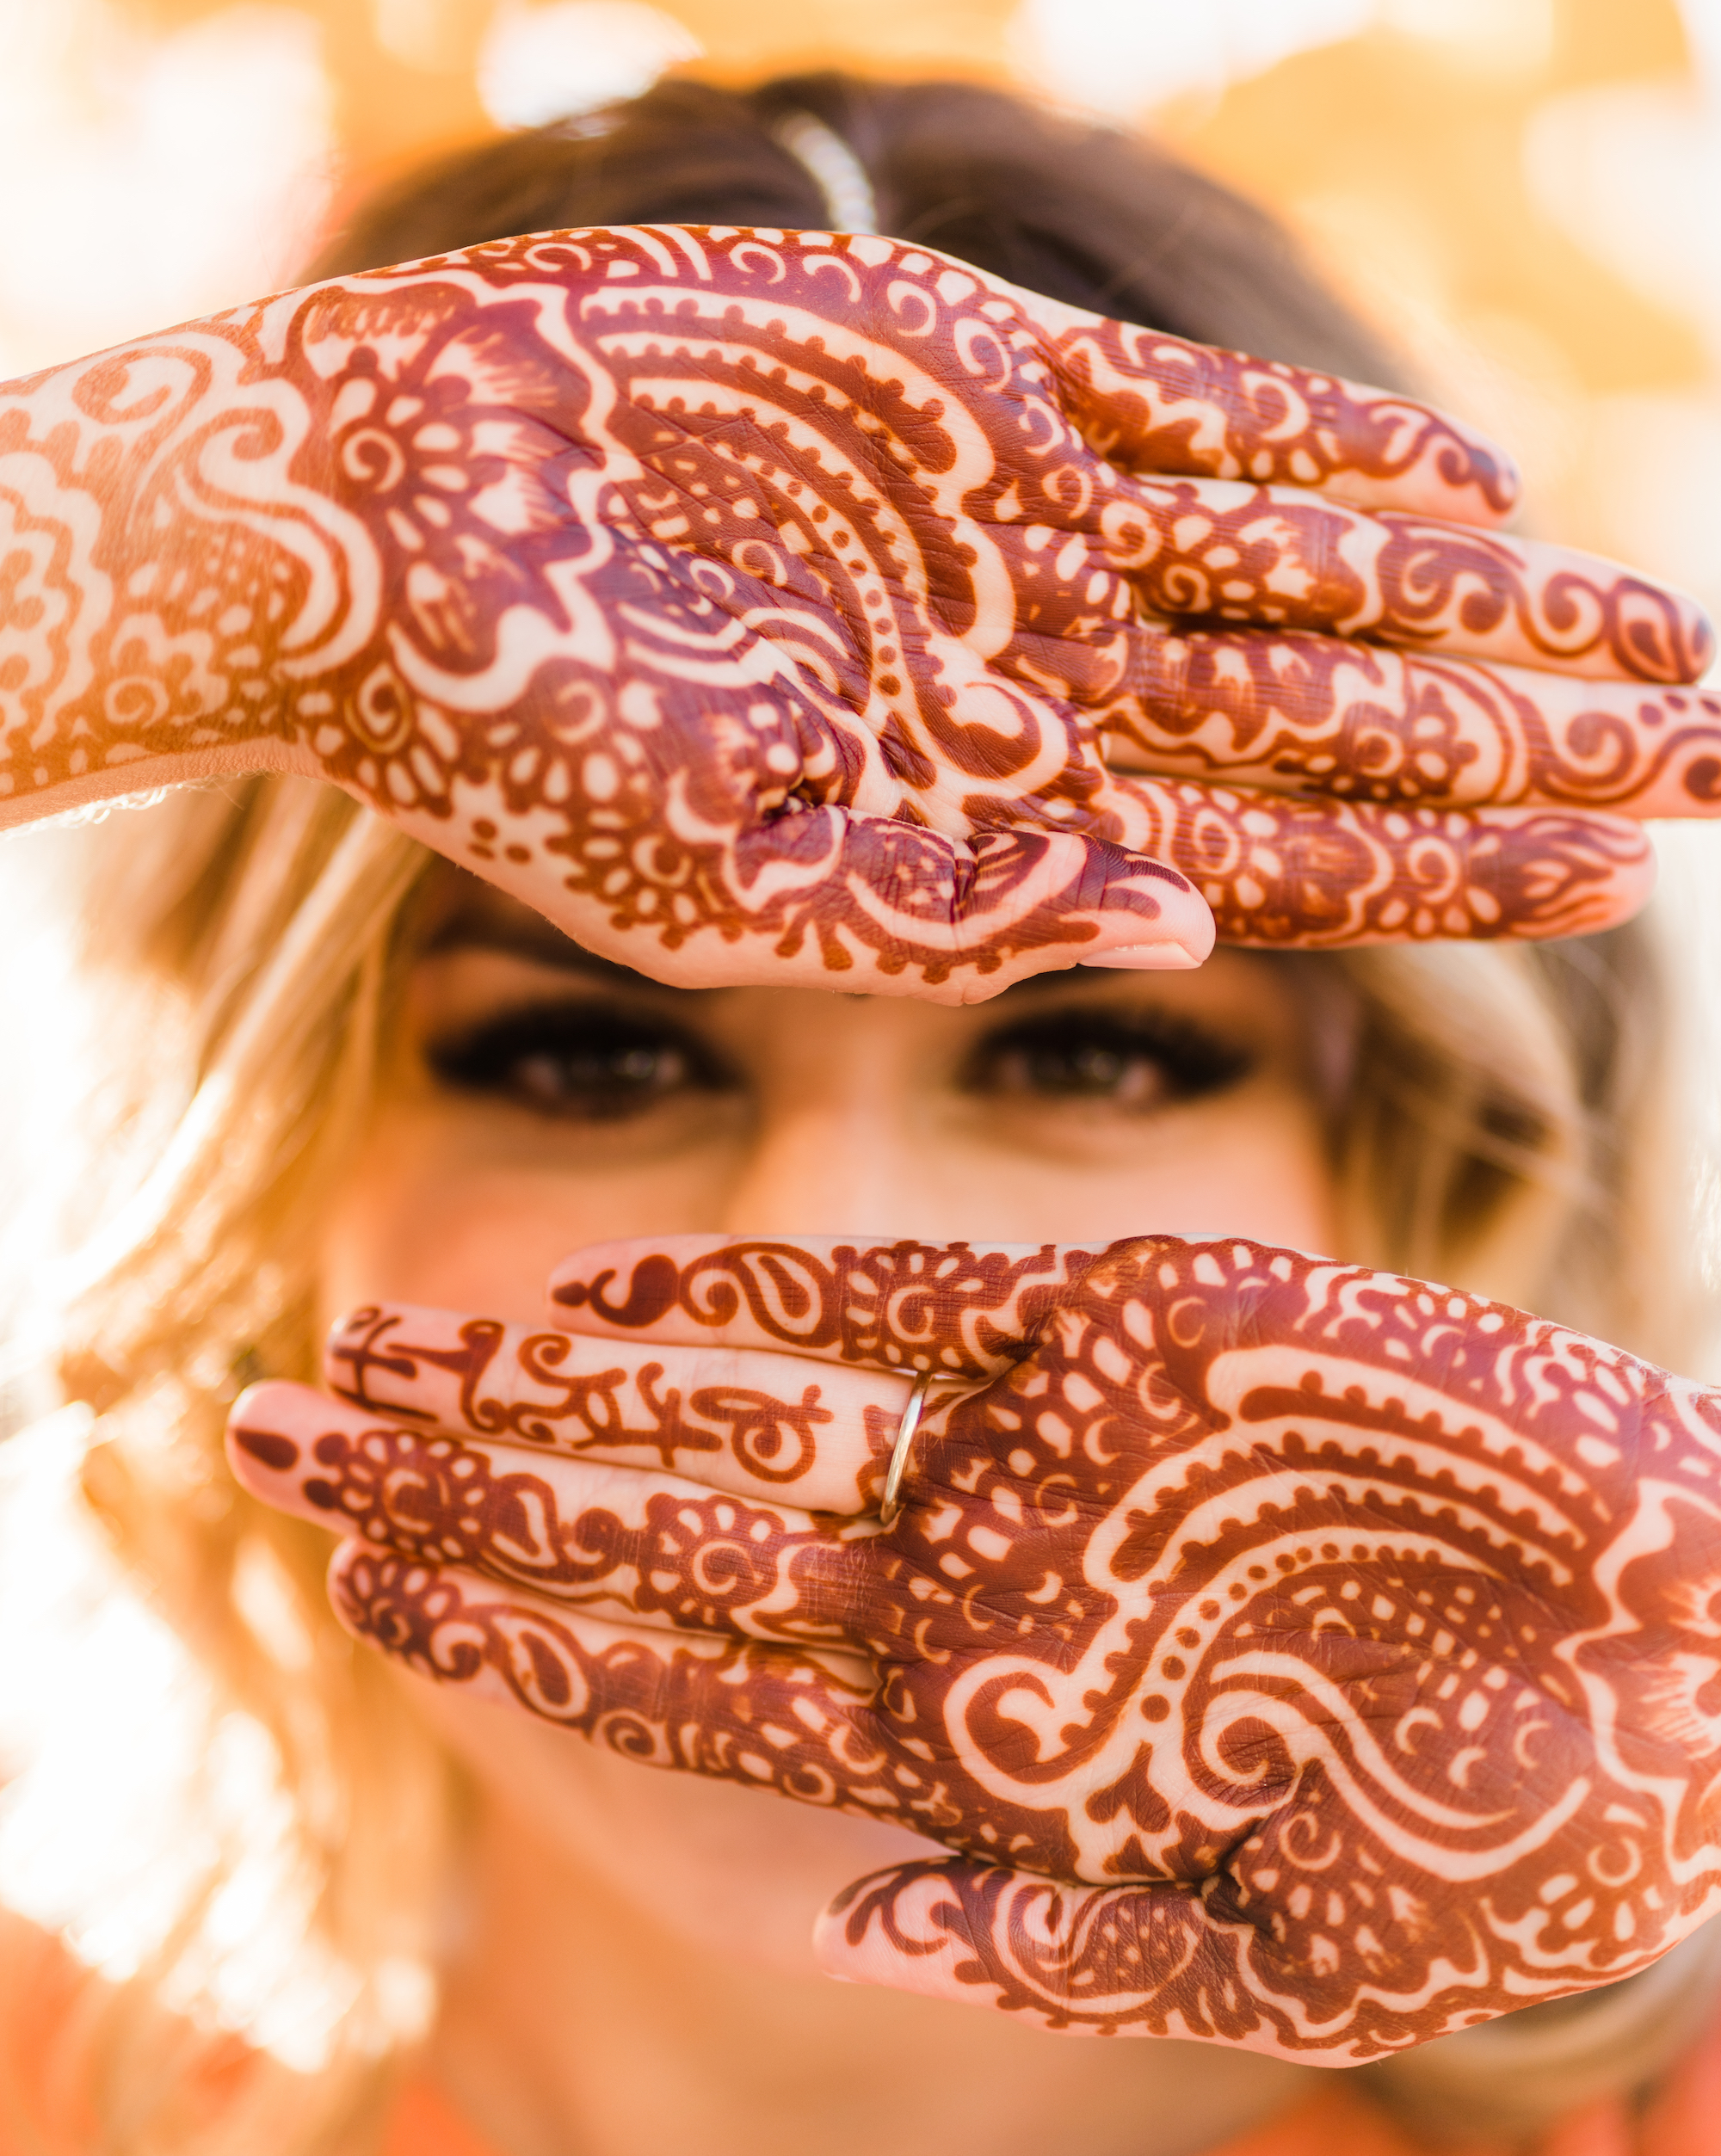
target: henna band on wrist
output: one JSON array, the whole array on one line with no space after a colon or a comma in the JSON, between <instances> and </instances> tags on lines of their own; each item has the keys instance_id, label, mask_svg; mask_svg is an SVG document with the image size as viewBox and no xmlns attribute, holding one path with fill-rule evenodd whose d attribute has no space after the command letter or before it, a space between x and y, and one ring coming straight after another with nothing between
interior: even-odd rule
<instances>
[{"instance_id":1,"label":"henna band on wrist","mask_svg":"<svg viewBox=\"0 0 1721 2156\"><path fill-rule=\"evenodd\" d=\"M914 1438L923 1414L927 1395L935 1373L924 1370L916 1375L902 1414L889 1465L879 1512L881 1525L887 1529L894 1525L900 1511L899 1494Z\"/></svg>"}]
</instances>

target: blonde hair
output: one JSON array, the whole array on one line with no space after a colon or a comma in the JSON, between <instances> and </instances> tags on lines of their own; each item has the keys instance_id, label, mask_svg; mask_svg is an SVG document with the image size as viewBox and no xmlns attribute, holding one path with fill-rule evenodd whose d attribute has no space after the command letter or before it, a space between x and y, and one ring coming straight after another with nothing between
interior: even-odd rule
<instances>
[{"instance_id":1,"label":"blonde hair","mask_svg":"<svg viewBox=\"0 0 1721 2156\"><path fill-rule=\"evenodd\" d=\"M60 1296L56 1346L65 1392L94 1413L35 1460L21 1438L8 1512L68 1454L113 1570L87 1592L84 1612L129 1596L177 1642L200 1690L183 1724L173 1803L134 1818L99 1687L58 1709L116 1795L103 1857L74 1851L52 1921L92 1971L42 2033L40 1962L0 1941L0 2124L19 2151L98 2147L129 2156L276 2156L364 2143L432 2009L438 1920L457 1841L458 1794L447 1760L376 1664L335 1627L321 1591L326 1538L253 1502L230 1481L219 1449L227 1406L252 1374L314 1375L314 1223L364 1124L410 899L432 857L327 787L263 777L222 791L188 792L79 837L88 971L100 1003L106 1138L79 1151L81 1255ZM1651 932L1637 926L1570 946L1446 946L1275 962L1301 969L1348 1236L1346 1254L1503 1297L1676 1364L1694 1354L1699 1305L1667 1254L1690 1247L1668 1088L1666 989ZM1706 1940L1596 1999L1536 2010L1363 2071L1364 2083L1423 2130L1527 2132L1586 2095L1650 2083L1688 2039L1714 1988L1715 1952ZM169 1879L175 1890L116 1947L113 1913L138 1882ZM0 1645L0 1668L40 1651L54 1618L31 1609L32 1635ZM252 1926L237 1949L231 1903L244 1876ZM26 1808L37 1759L10 1795ZM274 1855L258 1872L262 1818Z\"/></svg>"}]
</instances>

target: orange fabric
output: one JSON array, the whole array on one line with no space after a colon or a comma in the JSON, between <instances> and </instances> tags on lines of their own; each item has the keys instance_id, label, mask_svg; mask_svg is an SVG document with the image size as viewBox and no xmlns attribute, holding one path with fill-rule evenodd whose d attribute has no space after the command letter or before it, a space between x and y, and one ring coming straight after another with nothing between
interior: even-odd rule
<instances>
[{"instance_id":1,"label":"orange fabric","mask_svg":"<svg viewBox=\"0 0 1721 2156\"><path fill-rule=\"evenodd\" d=\"M1563 2122L1540 2141L1535 2156L1721 2156L1721 2024L1718 2024L1643 2116L1634 2119L1620 2103L1597 2104ZM1427 2156L1366 2101L1341 2083L1312 2097L1287 2116L1209 2153L1211 2156ZM393 2120L383 2156L497 2156L427 2080L409 2087ZM1506 2156L1503 2150L1476 2147L1462 2156Z\"/></svg>"}]
</instances>

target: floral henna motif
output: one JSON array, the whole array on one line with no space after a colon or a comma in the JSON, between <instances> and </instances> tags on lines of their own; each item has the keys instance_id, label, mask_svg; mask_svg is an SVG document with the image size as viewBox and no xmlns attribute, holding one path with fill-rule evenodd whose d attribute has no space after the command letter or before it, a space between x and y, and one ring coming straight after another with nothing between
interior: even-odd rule
<instances>
[{"instance_id":1,"label":"floral henna motif","mask_svg":"<svg viewBox=\"0 0 1721 2156\"><path fill-rule=\"evenodd\" d=\"M1101 558L1128 575L1138 599L1156 615L1257 622L1440 648L1485 658L1561 666L1570 672L1676 684L1698 681L1714 651L1710 627L1687 601L1593 558L1544 545L1533 550L1501 535L1387 513L1370 516L1288 490L1144 479L1098 511Z\"/></svg>"},{"instance_id":2,"label":"floral henna motif","mask_svg":"<svg viewBox=\"0 0 1721 2156\"><path fill-rule=\"evenodd\" d=\"M1676 682L1705 662L1707 631L1689 605L1611 568L1429 518L1497 515L1511 486L1484 444L1402 399L1101 324L913 248L872 237L646 228L540 236L296 293L15 385L0 401L0 815L12 819L174 778L273 765L324 775L549 914L582 939L663 977L830 981L959 997L1122 946L1194 963L1212 931L1188 873L1218 886L1228 932L1275 941L1494 924L1466 902L1407 907L1393 929L1354 897L1308 918L1306 878L1212 872L1213 828L1249 837L1250 800L1221 792L1139 847L1140 806L1100 759L1104 717L1145 673L1143 609L1331 628ZM1304 828L1370 857L1366 882L1425 884L1426 839L1345 804L1307 806ZM1605 916L1628 910L1643 881L1610 835L1555 849ZM1524 933L1570 933L1567 913L1532 902ZM1541 872L1501 884L1504 927ZM1277 484L1308 473L1332 501Z\"/></svg>"},{"instance_id":3,"label":"floral henna motif","mask_svg":"<svg viewBox=\"0 0 1721 2156\"><path fill-rule=\"evenodd\" d=\"M630 1632L623 1694L608 1688L604 1629L534 1591L522 1601L470 1548L447 1569L377 1528L336 1564L336 1598L354 1628L438 1672L464 1641L472 1678L529 1703L552 1685L607 1741L613 1700L638 1751L844 1806L900 1820L960 1853L862 1882L825 1919L822 1951L847 1974L1005 2006L1061 2027L1191 2036L1338 2061L1360 2059L1643 1968L1721 1906L1721 1403L1712 1393L1545 1322L1451 1291L1248 1244L1144 1238L1099 1253L698 1241L590 1253L565 1272L557 1299L583 1327L649 1340L667 1362L712 1339L890 1369L932 1367L964 1381L922 1424L898 1525L860 1538L840 1521L764 1504L746 1512L751 1603L710 1620L710 1642ZM679 1515L666 1602L632 1601L631 1623L690 1623L700 1533L722 1549L742 1514L708 1527L696 1503ZM768 1624L865 1657L879 1680L869 1703L802 1651L737 1642ZM638 1721L642 1697L680 1698L697 1681L711 1717L696 1735Z\"/></svg>"},{"instance_id":4,"label":"floral henna motif","mask_svg":"<svg viewBox=\"0 0 1721 2156\"><path fill-rule=\"evenodd\" d=\"M737 1240L682 1239L669 1252L620 1245L613 1265L602 1246L585 1253L552 1283L551 1301L557 1309L579 1312L582 1330L624 1338L645 1332L680 1341L697 1340L701 1330L845 1362L974 1378L995 1376L1026 1352L1046 1315L1058 1306L1091 1255L1049 1245L1031 1252L964 1244L935 1248L910 1239L892 1246L811 1245L774 1239ZM614 1292L622 1264L628 1267L625 1290Z\"/></svg>"},{"instance_id":5,"label":"floral henna motif","mask_svg":"<svg viewBox=\"0 0 1721 2156\"><path fill-rule=\"evenodd\" d=\"M1631 891L1640 903L1654 888L1654 855L1639 826L1619 817L1568 810L1360 807L1348 812L1267 793L1248 794L1203 784L1119 779L1120 818L1132 846L1175 859L1210 906L1220 937L1232 944L1325 948L1443 937L1533 939L1583 934L1619 919L1622 896Z\"/></svg>"}]
</instances>

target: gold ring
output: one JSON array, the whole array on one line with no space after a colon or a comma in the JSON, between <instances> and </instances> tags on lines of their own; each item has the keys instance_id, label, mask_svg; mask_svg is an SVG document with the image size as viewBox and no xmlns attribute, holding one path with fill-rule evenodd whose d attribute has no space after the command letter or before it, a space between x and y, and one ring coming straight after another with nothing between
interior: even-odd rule
<instances>
[{"instance_id":1,"label":"gold ring","mask_svg":"<svg viewBox=\"0 0 1721 2156\"><path fill-rule=\"evenodd\" d=\"M899 1494L913 1441L923 1413L925 1400L935 1374L928 1370L917 1373L903 1412L888 1469L879 1513L881 1525L887 1529L893 1525L900 1511Z\"/></svg>"}]
</instances>

